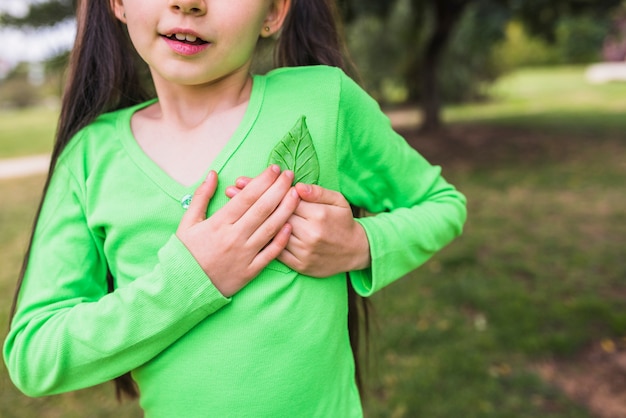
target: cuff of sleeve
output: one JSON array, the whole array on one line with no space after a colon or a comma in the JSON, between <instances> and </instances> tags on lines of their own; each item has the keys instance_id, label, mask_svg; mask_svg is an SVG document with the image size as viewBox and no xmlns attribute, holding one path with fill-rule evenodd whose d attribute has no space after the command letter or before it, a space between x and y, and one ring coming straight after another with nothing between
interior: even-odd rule
<instances>
[{"instance_id":1,"label":"cuff of sleeve","mask_svg":"<svg viewBox=\"0 0 626 418\"><path fill-rule=\"evenodd\" d=\"M354 219L361 224L365 232L370 245L371 261L370 267L362 270L350 272L350 277L351 283L354 289L360 296L367 297L371 296L376 290L376 275L378 263L376 255L376 242L375 235L371 226L371 218L366 217Z\"/></svg>"},{"instance_id":2,"label":"cuff of sleeve","mask_svg":"<svg viewBox=\"0 0 626 418\"><path fill-rule=\"evenodd\" d=\"M353 271L349 273L351 283L354 289L358 295L365 297L369 297L374 293L372 284L373 284L371 269L369 267L368 269L357 271Z\"/></svg>"},{"instance_id":3,"label":"cuff of sleeve","mask_svg":"<svg viewBox=\"0 0 626 418\"><path fill-rule=\"evenodd\" d=\"M212 313L229 303L232 299L224 297L213 284L196 260L176 235L172 236L159 252L159 258L165 277L170 277L178 283L177 290L198 303L200 308L208 314Z\"/></svg>"}]
</instances>

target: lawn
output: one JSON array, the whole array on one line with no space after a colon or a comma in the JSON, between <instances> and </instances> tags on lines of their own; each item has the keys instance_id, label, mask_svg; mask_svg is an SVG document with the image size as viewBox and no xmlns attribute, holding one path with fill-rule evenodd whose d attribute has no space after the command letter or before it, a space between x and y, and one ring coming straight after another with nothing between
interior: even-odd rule
<instances>
[{"instance_id":1,"label":"lawn","mask_svg":"<svg viewBox=\"0 0 626 418\"><path fill-rule=\"evenodd\" d=\"M0 111L0 159L38 154L49 153L52 147L58 114L58 109L51 107L39 107L37 108L14 110L4 110Z\"/></svg>"},{"instance_id":2,"label":"lawn","mask_svg":"<svg viewBox=\"0 0 626 418\"><path fill-rule=\"evenodd\" d=\"M592 376L595 370L585 355L599 347L603 359L618 355L623 348L622 337L626 336L626 265L623 254L626 243L626 158L626 85L594 86L585 84L581 68L523 70L504 79L493 88L494 102L446 109L447 132L425 137L410 129L403 132L408 140L432 161L443 166L445 176L468 196L469 218L464 235L421 268L375 295L365 406L368 417L489 418L511 417L586 418L603 416L585 397L571 397L545 377L545 366L581 365L585 375ZM0 212L0 284L0 328L5 329L10 296L43 178L0 181L0 194L5 197ZM126 404L118 411L110 385L34 401L21 395L10 385L4 368L0 365L0 417L80 417L137 416L135 404ZM8 119L0 114L0 133Z\"/></svg>"}]
</instances>

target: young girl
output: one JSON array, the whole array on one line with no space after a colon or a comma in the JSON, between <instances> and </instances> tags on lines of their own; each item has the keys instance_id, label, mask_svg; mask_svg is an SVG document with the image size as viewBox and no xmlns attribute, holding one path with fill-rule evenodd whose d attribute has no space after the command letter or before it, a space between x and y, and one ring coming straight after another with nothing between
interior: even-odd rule
<instances>
[{"instance_id":1,"label":"young girl","mask_svg":"<svg viewBox=\"0 0 626 418\"><path fill-rule=\"evenodd\" d=\"M78 14L78 33L49 176L26 261L3 354L14 383L26 394L37 397L95 385L132 372L147 417L362 417L348 326L348 294L353 290L366 297L419 266L460 232L465 218L465 198L395 132L377 104L340 70L341 54L330 3L322 0L82 0ZM250 64L259 37L278 36L278 69L264 76L250 76ZM140 88L140 78L127 38L150 69L157 97L149 100ZM350 204L379 215L353 219Z\"/></svg>"}]
</instances>

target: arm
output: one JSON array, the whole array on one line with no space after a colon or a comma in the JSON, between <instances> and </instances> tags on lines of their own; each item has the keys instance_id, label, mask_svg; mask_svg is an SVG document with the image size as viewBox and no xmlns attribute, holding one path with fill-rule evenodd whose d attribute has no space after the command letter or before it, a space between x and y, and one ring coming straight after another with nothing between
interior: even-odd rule
<instances>
[{"instance_id":1,"label":"arm","mask_svg":"<svg viewBox=\"0 0 626 418\"><path fill-rule=\"evenodd\" d=\"M389 121L375 101L347 77L343 76L341 101L339 108L337 142L338 165L340 173L340 191L350 202L378 215L356 219L365 230L370 245L371 268L351 272L352 284L357 292L364 296L369 295L420 266L461 232L466 218L465 197L441 177L441 168L430 164L392 129Z\"/></svg>"},{"instance_id":2,"label":"arm","mask_svg":"<svg viewBox=\"0 0 626 418\"><path fill-rule=\"evenodd\" d=\"M172 236L158 253L159 262L150 273L137 278L129 285L107 294L106 285L106 268L101 241L89 230L83 208L84 197L80 184L66 167L61 164L56 169L39 218L28 266L19 298L17 310L4 346L4 355L8 370L15 384L25 393L32 396L48 395L81 388L107 381L139 366L150 360L196 325L229 302L207 276L205 269L209 267L193 240ZM193 209L181 223L181 230L201 230L211 223L198 216L213 194L217 178L201 186ZM248 229L267 224L253 216L247 216L245 196L224 212L238 206L240 218L246 220ZM273 195L265 204L275 208L283 199L274 190ZM279 177L270 173L264 180L266 190ZM262 268L265 259L258 259L254 268ZM278 243L269 252L279 253L282 248ZM200 261L196 259L186 245L195 250ZM230 288L245 284L245 280L236 277L238 285ZM261 238L257 239L257 246L266 247ZM272 256L266 252L262 257Z\"/></svg>"}]
</instances>

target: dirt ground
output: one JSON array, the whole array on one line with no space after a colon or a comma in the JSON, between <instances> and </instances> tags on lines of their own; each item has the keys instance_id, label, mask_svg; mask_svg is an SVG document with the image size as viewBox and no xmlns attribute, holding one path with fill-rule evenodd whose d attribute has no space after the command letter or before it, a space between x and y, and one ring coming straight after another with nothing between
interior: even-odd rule
<instances>
[{"instance_id":1,"label":"dirt ground","mask_svg":"<svg viewBox=\"0 0 626 418\"><path fill-rule=\"evenodd\" d=\"M584 138L573 141L568 137L562 137L534 132L530 134L526 132L501 128L495 128L472 126L456 126L436 134L419 134L416 129L408 126L398 128L402 135L431 162L457 170L495 167L510 163L523 164L539 161L560 161L582 151L579 148ZM554 359L544 361L534 366L534 371L547 382L557 387L575 402L586 407L595 418L626 418L626 337L619 340L606 340L595 342L584 350L568 360Z\"/></svg>"},{"instance_id":2,"label":"dirt ground","mask_svg":"<svg viewBox=\"0 0 626 418\"><path fill-rule=\"evenodd\" d=\"M599 418L626 418L626 339L618 341L606 340L595 343L571 360L567 361L553 360L544 362L536 365L536 371L546 381L560 388L566 395L577 403L585 405L592 415Z\"/></svg>"}]
</instances>

